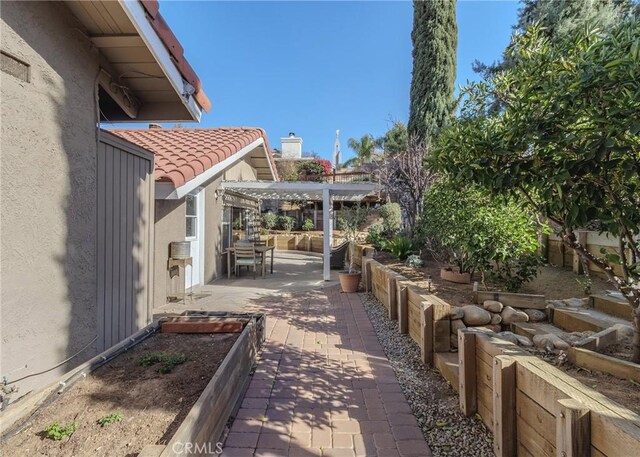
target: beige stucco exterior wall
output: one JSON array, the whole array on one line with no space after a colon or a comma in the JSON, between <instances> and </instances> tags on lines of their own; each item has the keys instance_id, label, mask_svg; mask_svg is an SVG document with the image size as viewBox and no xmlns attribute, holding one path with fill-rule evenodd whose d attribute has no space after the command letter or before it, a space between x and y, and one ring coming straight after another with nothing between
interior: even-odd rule
<instances>
[{"instance_id":1,"label":"beige stucco exterior wall","mask_svg":"<svg viewBox=\"0 0 640 457\"><path fill-rule=\"evenodd\" d=\"M56 2L3 2L1 9L1 49L31 65L31 81L27 83L5 73L0 73L1 121L1 161L0 184L1 250L0 261L1 341L0 376L6 376L9 382L50 368L85 348L77 357L55 369L18 383L20 390L14 398L45 385L95 353L96 321L96 134L95 78L98 70L97 54L78 30L76 21L63 4Z\"/></svg>"},{"instance_id":2,"label":"beige stucco exterior wall","mask_svg":"<svg viewBox=\"0 0 640 457\"><path fill-rule=\"evenodd\" d=\"M226 259L221 251L221 240L223 205L221 199L217 198L215 190L218 189L222 180L256 180L256 170L245 160L238 162L223 174L215 177L204 186L205 202L205 217L204 266L203 279L205 284L217 278L222 270L222 264ZM171 242L185 240L185 202L183 198L179 200L156 200L155 245L155 262L154 307L165 305L168 288L167 269L169 254L169 246Z\"/></svg>"}]
</instances>

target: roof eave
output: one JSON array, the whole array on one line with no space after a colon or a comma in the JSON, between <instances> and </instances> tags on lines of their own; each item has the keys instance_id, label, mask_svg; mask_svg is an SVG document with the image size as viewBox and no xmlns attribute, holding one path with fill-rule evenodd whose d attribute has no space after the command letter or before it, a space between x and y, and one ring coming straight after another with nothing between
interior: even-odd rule
<instances>
[{"instance_id":1,"label":"roof eave","mask_svg":"<svg viewBox=\"0 0 640 457\"><path fill-rule=\"evenodd\" d=\"M191 118L183 120L201 121L202 109L197 102L193 93L189 94L188 87L176 65L173 61L170 54L159 36L147 19L146 12L142 4L138 1L117 0L123 10L136 29L138 33L158 63L171 85L179 96L180 100L187 110Z\"/></svg>"}]
</instances>

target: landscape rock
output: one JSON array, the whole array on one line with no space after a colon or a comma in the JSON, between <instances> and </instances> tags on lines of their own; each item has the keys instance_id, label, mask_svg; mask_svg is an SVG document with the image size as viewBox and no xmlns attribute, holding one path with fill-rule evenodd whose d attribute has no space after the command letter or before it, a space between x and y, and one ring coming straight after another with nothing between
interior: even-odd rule
<instances>
[{"instance_id":1,"label":"landscape rock","mask_svg":"<svg viewBox=\"0 0 640 457\"><path fill-rule=\"evenodd\" d=\"M458 330L467 328L466 327L466 326L462 320L458 319L459 320L455 320L451 321L451 333L457 337L458 331Z\"/></svg>"},{"instance_id":2,"label":"landscape rock","mask_svg":"<svg viewBox=\"0 0 640 457\"><path fill-rule=\"evenodd\" d=\"M481 326L490 323L491 319L491 313L478 306L472 305L468 305L463 307L462 308L464 313L463 322L468 326Z\"/></svg>"},{"instance_id":3,"label":"landscape rock","mask_svg":"<svg viewBox=\"0 0 640 457\"><path fill-rule=\"evenodd\" d=\"M493 300L485 300L483 303L483 308L488 311L495 313L499 313L501 312L503 308L503 304L501 302Z\"/></svg>"},{"instance_id":4,"label":"landscape rock","mask_svg":"<svg viewBox=\"0 0 640 457\"><path fill-rule=\"evenodd\" d=\"M492 333L497 333L501 331L502 329L500 325L493 325L489 324L484 326L478 327L473 327L476 328L483 329L487 330Z\"/></svg>"},{"instance_id":5,"label":"landscape rock","mask_svg":"<svg viewBox=\"0 0 640 457\"><path fill-rule=\"evenodd\" d=\"M451 310L450 318L452 321L455 320L463 319L464 315L464 310L460 307L452 307Z\"/></svg>"},{"instance_id":6,"label":"landscape rock","mask_svg":"<svg viewBox=\"0 0 640 457\"><path fill-rule=\"evenodd\" d=\"M511 324L517 322L528 322L529 316L525 312L517 310L510 306L506 306L501 313L502 321L503 324Z\"/></svg>"},{"instance_id":7,"label":"landscape rock","mask_svg":"<svg viewBox=\"0 0 640 457\"><path fill-rule=\"evenodd\" d=\"M537 348L546 350L551 351L555 349L564 350L569 349L570 345L565 341L557 335L553 334L543 334L539 335L534 335L533 339L533 343Z\"/></svg>"},{"instance_id":8,"label":"landscape rock","mask_svg":"<svg viewBox=\"0 0 640 457\"><path fill-rule=\"evenodd\" d=\"M497 325L501 323L502 322L502 318L500 314L498 313L492 313L492 318L490 322L490 324L495 325Z\"/></svg>"},{"instance_id":9,"label":"landscape rock","mask_svg":"<svg viewBox=\"0 0 640 457\"><path fill-rule=\"evenodd\" d=\"M588 299L573 298L563 300L563 301L567 306L580 308L583 307L588 303Z\"/></svg>"},{"instance_id":10,"label":"landscape rock","mask_svg":"<svg viewBox=\"0 0 640 457\"><path fill-rule=\"evenodd\" d=\"M617 332L618 338L618 339L625 338L632 338L634 334L634 330L632 326L627 324L617 323L619 324L615 324L610 328L615 328Z\"/></svg>"},{"instance_id":11,"label":"landscape rock","mask_svg":"<svg viewBox=\"0 0 640 457\"><path fill-rule=\"evenodd\" d=\"M514 344L518 344L518 340L516 335L512 332L508 331L504 331L497 333L497 337L504 340L508 341Z\"/></svg>"},{"instance_id":12,"label":"landscape rock","mask_svg":"<svg viewBox=\"0 0 640 457\"><path fill-rule=\"evenodd\" d=\"M547 300L546 302L547 306L545 307L550 308L562 308L568 306L561 300Z\"/></svg>"},{"instance_id":13,"label":"landscape rock","mask_svg":"<svg viewBox=\"0 0 640 457\"><path fill-rule=\"evenodd\" d=\"M525 309L524 311L529 317L529 321L532 322L540 322L546 320L547 317L545 312L541 310L537 309Z\"/></svg>"},{"instance_id":14,"label":"landscape rock","mask_svg":"<svg viewBox=\"0 0 640 457\"><path fill-rule=\"evenodd\" d=\"M580 332L576 331L577 332L564 333L558 336L568 343L572 344L590 337L596 333L592 331L584 331Z\"/></svg>"}]
</instances>

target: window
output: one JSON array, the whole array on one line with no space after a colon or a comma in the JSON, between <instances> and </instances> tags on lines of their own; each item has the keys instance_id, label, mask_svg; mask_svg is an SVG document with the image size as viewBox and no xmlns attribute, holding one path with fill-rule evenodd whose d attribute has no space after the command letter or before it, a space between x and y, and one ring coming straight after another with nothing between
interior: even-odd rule
<instances>
[{"instance_id":1,"label":"window","mask_svg":"<svg viewBox=\"0 0 640 457\"><path fill-rule=\"evenodd\" d=\"M197 238L197 217L198 219L197 210L197 196L187 196L185 200L186 200L186 238Z\"/></svg>"}]
</instances>

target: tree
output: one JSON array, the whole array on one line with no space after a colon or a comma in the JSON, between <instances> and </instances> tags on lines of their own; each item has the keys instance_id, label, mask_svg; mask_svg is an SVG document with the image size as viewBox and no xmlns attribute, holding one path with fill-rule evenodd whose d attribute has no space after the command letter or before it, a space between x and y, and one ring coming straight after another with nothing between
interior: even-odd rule
<instances>
[{"instance_id":1,"label":"tree","mask_svg":"<svg viewBox=\"0 0 640 457\"><path fill-rule=\"evenodd\" d=\"M640 184L640 21L630 18L617 25L607 33L587 25L574 34L552 41L540 26L529 27L525 33L514 37L507 54L516 64L464 89L467 99L462 108L460 121L442 133L433 161L453 179L462 185L473 182L504 195L518 196L534 210L546 217L562 238L563 243L583 259L601 269L632 306L635 331L632 361L640 363ZM617 253L591 253L578 242L574 230L594 220L599 221L601 229L621 239ZM489 109L499 99L501 107L497 112ZM622 270L621 274L616 273L615 266Z\"/></svg>"},{"instance_id":2,"label":"tree","mask_svg":"<svg viewBox=\"0 0 640 457\"><path fill-rule=\"evenodd\" d=\"M298 162L298 173L299 177L307 177L306 181L310 177L317 181L322 181L323 177L325 173L325 166L316 159L313 160L308 160Z\"/></svg>"},{"instance_id":3,"label":"tree","mask_svg":"<svg viewBox=\"0 0 640 457\"><path fill-rule=\"evenodd\" d=\"M361 166L370 162L374 155L377 143L373 136L366 134L359 140L351 137L348 141L348 145L356 154L356 156L346 161L343 165L347 167Z\"/></svg>"},{"instance_id":4,"label":"tree","mask_svg":"<svg viewBox=\"0 0 640 457\"><path fill-rule=\"evenodd\" d=\"M410 91L410 112L408 128L410 134L418 137L419 140L424 140L434 135L451 119L455 109L454 87L456 72L457 25L456 20L456 0L422 1L414 0L414 18L412 35L413 49L413 73Z\"/></svg>"},{"instance_id":5,"label":"tree","mask_svg":"<svg viewBox=\"0 0 640 457\"><path fill-rule=\"evenodd\" d=\"M406 125L399 121L395 121L392 126L378 142L383 150L384 154L388 154L392 155L406 150L408 145L408 133Z\"/></svg>"},{"instance_id":6,"label":"tree","mask_svg":"<svg viewBox=\"0 0 640 457\"><path fill-rule=\"evenodd\" d=\"M422 213L424 196L426 190L435 176L426 165L431 149L427 140L422 140L415 136L411 136L405 149L383 154L381 164L377 169L380 181L389 194L396 195L404 213L411 234L415 232L417 220Z\"/></svg>"},{"instance_id":7,"label":"tree","mask_svg":"<svg viewBox=\"0 0 640 457\"><path fill-rule=\"evenodd\" d=\"M545 34L550 40L555 41L573 33L588 24L596 25L603 29L608 29L627 17L640 12L640 4L635 0L521 0L522 7L518 13L518 21L514 28L517 33L524 33L529 26L537 24L545 29L540 32ZM489 65L480 62L476 60L473 64L474 71L487 76L514 64L505 55L502 61Z\"/></svg>"}]
</instances>

